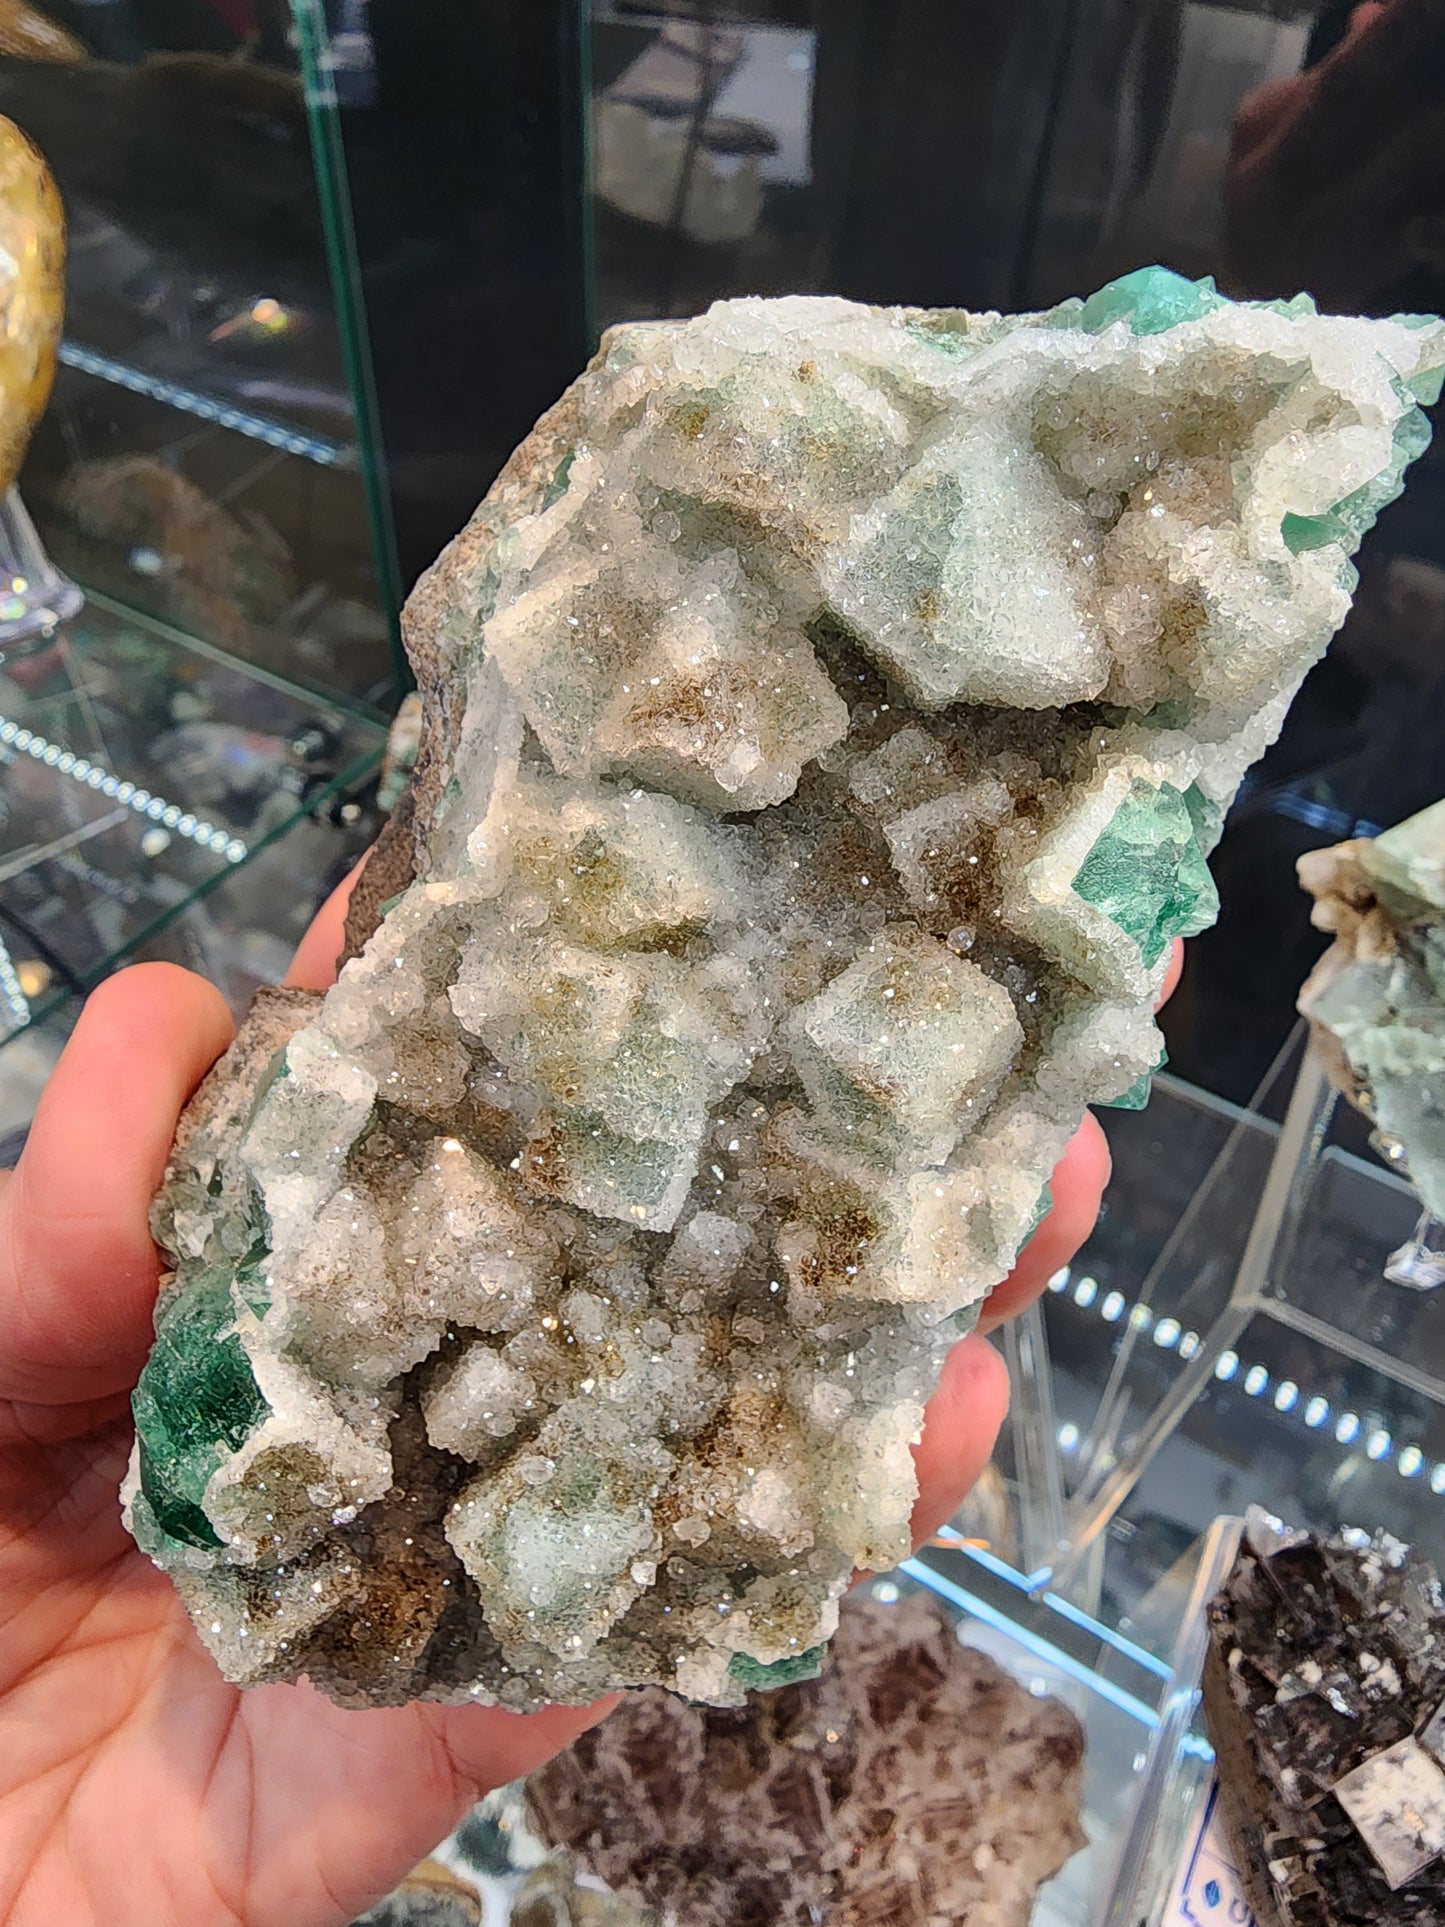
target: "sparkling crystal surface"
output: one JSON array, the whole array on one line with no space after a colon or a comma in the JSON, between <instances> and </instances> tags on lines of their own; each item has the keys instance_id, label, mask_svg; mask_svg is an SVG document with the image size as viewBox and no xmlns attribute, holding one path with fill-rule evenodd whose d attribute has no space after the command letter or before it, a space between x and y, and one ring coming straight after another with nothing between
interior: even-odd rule
<instances>
[{"instance_id":1,"label":"sparkling crystal surface","mask_svg":"<svg viewBox=\"0 0 1445 1927\"><path fill-rule=\"evenodd\" d=\"M908 1548L916 1431L941 1359L1036 1225L1049 1176L1086 1103L1137 1102L1162 1053L1152 1011L1171 937L1213 914L1205 857L1234 789L1348 605L1353 535L1292 547L1284 522L1396 490L1445 350L1440 324L1317 317L1307 301L1247 307L1157 270L1038 316L875 310L828 298L726 302L693 322L626 325L537 429L410 603L406 624L425 714L413 778L354 896L347 963L331 992L266 996L187 1114L154 1222L175 1263L160 1340L194 1298L221 1360L244 1353L255 1390L243 1432L226 1393L142 1394L128 1515L138 1539L171 1573L223 1668L245 1682L308 1673L344 1701L477 1696L520 1707L648 1682L719 1703L815 1662L852 1569L888 1567Z\"/></svg>"}]
</instances>

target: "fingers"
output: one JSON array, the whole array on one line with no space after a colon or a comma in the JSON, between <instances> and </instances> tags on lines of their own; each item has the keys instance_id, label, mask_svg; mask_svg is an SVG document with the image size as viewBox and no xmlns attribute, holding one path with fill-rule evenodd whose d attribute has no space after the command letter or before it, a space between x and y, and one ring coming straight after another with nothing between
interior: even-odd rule
<instances>
[{"instance_id":1,"label":"fingers","mask_svg":"<svg viewBox=\"0 0 1445 1927\"><path fill-rule=\"evenodd\" d=\"M170 964L143 964L111 977L92 994L41 1099L29 1138L13 1178L0 1194L0 1397L46 1405L102 1398L132 1385L149 1346L158 1264L147 1217L184 1103L234 1034L231 1018L221 994L199 977Z\"/></svg>"},{"instance_id":2,"label":"fingers","mask_svg":"<svg viewBox=\"0 0 1445 1927\"><path fill-rule=\"evenodd\" d=\"M1008 1374L1001 1358L983 1338L975 1334L955 1345L948 1356L940 1381L927 1406L922 1440L913 1450L919 1490L912 1515L915 1544L927 1539L954 1514L987 1465L1009 1404Z\"/></svg>"},{"instance_id":3,"label":"fingers","mask_svg":"<svg viewBox=\"0 0 1445 1927\"><path fill-rule=\"evenodd\" d=\"M1012 1273L987 1297L979 1328L986 1333L1015 1315L1040 1294L1050 1276L1073 1257L1093 1229L1111 1169L1110 1152L1102 1129L1092 1114L1087 1114L1051 1178L1052 1208L1018 1258Z\"/></svg>"},{"instance_id":4,"label":"fingers","mask_svg":"<svg viewBox=\"0 0 1445 1927\"><path fill-rule=\"evenodd\" d=\"M526 1776L614 1710L624 1696L619 1692L585 1707L551 1706L526 1716L495 1709L437 1709L432 1715L456 1771L472 1798Z\"/></svg>"},{"instance_id":5,"label":"fingers","mask_svg":"<svg viewBox=\"0 0 1445 1927\"><path fill-rule=\"evenodd\" d=\"M979 1327L985 1334L1023 1309L1040 1293L1049 1278L1072 1258L1093 1230L1112 1165L1105 1135L1092 1113L1088 1113L1051 1178L1052 1208L1021 1254L1010 1276L988 1297ZM1175 939L1156 1008L1167 1002L1177 987L1185 958L1183 944Z\"/></svg>"},{"instance_id":6,"label":"fingers","mask_svg":"<svg viewBox=\"0 0 1445 1927\"><path fill-rule=\"evenodd\" d=\"M323 991L336 981L339 960L344 944L345 923L350 895L368 857L364 855L321 906L298 946L284 980L285 986Z\"/></svg>"}]
</instances>

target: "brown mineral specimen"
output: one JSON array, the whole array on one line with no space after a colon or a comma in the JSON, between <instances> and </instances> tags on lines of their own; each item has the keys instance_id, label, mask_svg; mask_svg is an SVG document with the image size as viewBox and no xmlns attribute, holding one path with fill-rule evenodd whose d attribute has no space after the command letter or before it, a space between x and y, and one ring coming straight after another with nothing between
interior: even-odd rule
<instances>
[{"instance_id":1,"label":"brown mineral specimen","mask_svg":"<svg viewBox=\"0 0 1445 1927\"><path fill-rule=\"evenodd\" d=\"M943 1613L920 1595L891 1605L856 1595L847 1604L821 1677L750 1695L745 1707L725 1710L689 1705L655 1688L641 1693L528 1782L532 1816L545 1839L573 1851L585 1869L676 1927L779 1927L826 1920L833 1927L936 1927L965 1920L972 1927L1027 1927L1037 1890L1086 1841L1079 1824L1084 1736L1075 1717L1057 1701L1035 1699L989 1658L961 1644Z\"/></svg>"},{"instance_id":2,"label":"brown mineral specimen","mask_svg":"<svg viewBox=\"0 0 1445 1927\"><path fill-rule=\"evenodd\" d=\"M1203 1702L1209 1734L1218 1756L1222 1808L1251 1906L1263 1927L1445 1927L1445 1790L1439 1712L1445 1694L1445 1621L1437 1574L1423 1558L1387 1536L1348 1531L1326 1541L1279 1528L1254 1512L1235 1568L1211 1607Z\"/></svg>"},{"instance_id":3,"label":"brown mineral specimen","mask_svg":"<svg viewBox=\"0 0 1445 1927\"><path fill-rule=\"evenodd\" d=\"M59 194L41 155L12 122L0 118L0 396L3 400L3 427L0 431L0 492L13 485L35 424L48 399L54 375L64 302L65 217Z\"/></svg>"}]
</instances>

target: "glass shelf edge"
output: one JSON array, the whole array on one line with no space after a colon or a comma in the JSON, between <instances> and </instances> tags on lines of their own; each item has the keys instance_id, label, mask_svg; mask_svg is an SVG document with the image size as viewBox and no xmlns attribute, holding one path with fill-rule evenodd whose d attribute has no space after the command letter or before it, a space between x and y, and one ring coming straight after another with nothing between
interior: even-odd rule
<instances>
[{"instance_id":1,"label":"glass shelf edge","mask_svg":"<svg viewBox=\"0 0 1445 1927\"><path fill-rule=\"evenodd\" d=\"M92 604L116 618L132 622L150 630L167 643L192 652L213 663L246 676L285 695L315 703L384 732L389 725L390 713L347 695L268 668L204 640L153 613L91 586L80 577L75 577L88 605Z\"/></svg>"},{"instance_id":2,"label":"glass shelf edge","mask_svg":"<svg viewBox=\"0 0 1445 1927\"><path fill-rule=\"evenodd\" d=\"M267 417L144 370L67 338L61 344L58 358L64 367L126 390L323 467L353 471L358 465L357 448Z\"/></svg>"},{"instance_id":3,"label":"glass shelf edge","mask_svg":"<svg viewBox=\"0 0 1445 1927\"><path fill-rule=\"evenodd\" d=\"M75 972L78 983L87 994L129 959L140 948L169 927L190 908L204 900L229 879L241 873L258 855L274 846L301 821L312 816L331 799L362 784L380 765L384 751L380 744L351 761L289 818L249 845L244 859L224 865L189 892L182 901L164 909L127 939L125 943L89 967ZM69 985L56 987L31 1003L29 1022L0 1038L0 1052L16 1037L44 1022L78 994Z\"/></svg>"}]
</instances>

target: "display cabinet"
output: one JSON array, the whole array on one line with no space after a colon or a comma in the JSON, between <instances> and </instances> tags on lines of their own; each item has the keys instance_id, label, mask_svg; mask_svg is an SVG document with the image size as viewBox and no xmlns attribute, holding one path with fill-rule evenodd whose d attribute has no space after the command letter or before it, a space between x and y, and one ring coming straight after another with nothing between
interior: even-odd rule
<instances>
[{"instance_id":1,"label":"display cabinet","mask_svg":"<svg viewBox=\"0 0 1445 1927\"><path fill-rule=\"evenodd\" d=\"M283 968L315 907L377 832L386 731L408 682L398 616L404 595L613 321L694 312L716 298L801 292L975 308L1044 305L1154 258L1252 296L1313 286L1325 305L1378 313L1445 303L1438 207L1404 196L1375 209L1366 192L1383 125L1407 127L1421 103L1353 57L1334 95L1339 124L1289 120L1298 71L1338 44L1348 7L1168 0L261 0L257 0L2 0L0 106L47 154L69 213L68 309L57 384L19 485L46 556L78 590L47 628L0 642L0 1165L5 1164L85 992L126 959L165 955L210 975L237 1003ZM1363 550L1358 606L1234 810L1214 863L1224 909L1165 1018L1174 1066L1146 1112L1108 1117L1116 1174L1096 1237L1009 1341L1019 1393L1001 1453L952 1533L912 1571L1027 1678L1071 1695L1091 1726L1094 1854L1062 1877L1038 1920L1135 1926L1153 1907L1208 1760L1192 1724L1199 1595L1229 1554L1229 1517L1260 1497L1305 1524L1386 1523L1439 1556L1445 1487L1436 1306L1384 1277L1383 1260L1414 1219L1413 1200L1344 1123L1320 1152L1290 1268L1211 1351L1286 1118L1292 1072L1246 1105L1291 1029L1294 996L1318 948L1292 868L1303 850L1398 821L1445 791L1438 704L1445 671L1445 463L1427 458ZM1240 156L1261 85L1276 83L1277 140L1304 198ZM1206 1354L1202 1385L1172 1430L1148 1430ZM1363 212L1331 251L1328 192Z\"/></svg>"},{"instance_id":2,"label":"display cabinet","mask_svg":"<svg viewBox=\"0 0 1445 1927\"><path fill-rule=\"evenodd\" d=\"M275 977L320 899L374 835L385 728L408 681L397 619L404 590L468 516L517 438L586 358L590 333L585 265L581 15L563 7L407 7L382 0L17 0L0 11L0 106L48 157L69 219L67 312L58 379L22 478L22 494L51 562L80 589L59 625L0 646L0 1040L63 1022L66 1009L122 960L161 954L206 970L240 1006L256 983Z\"/></svg>"}]
</instances>

